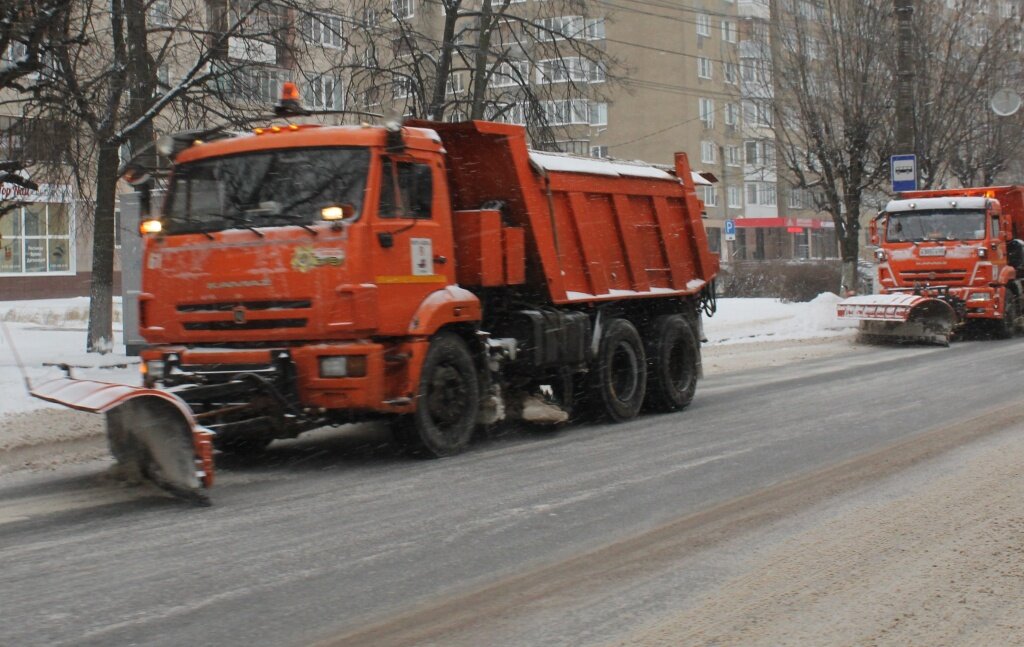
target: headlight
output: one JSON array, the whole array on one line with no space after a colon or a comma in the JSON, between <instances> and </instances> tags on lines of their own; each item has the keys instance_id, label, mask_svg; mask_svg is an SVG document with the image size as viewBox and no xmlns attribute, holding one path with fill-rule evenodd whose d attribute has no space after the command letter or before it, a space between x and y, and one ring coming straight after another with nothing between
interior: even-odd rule
<instances>
[{"instance_id":1,"label":"headlight","mask_svg":"<svg viewBox=\"0 0 1024 647\"><path fill-rule=\"evenodd\" d=\"M154 379L162 377L164 373L165 363L163 360L148 360L140 366L143 374Z\"/></svg>"},{"instance_id":2,"label":"headlight","mask_svg":"<svg viewBox=\"0 0 1024 647\"><path fill-rule=\"evenodd\" d=\"M338 356L320 357L319 364L320 377L327 378L361 377L366 375L366 356L362 355L353 355L349 356Z\"/></svg>"},{"instance_id":3,"label":"headlight","mask_svg":"<svg viewBox=\"0 0 1024 647\"><path fill-rule=\"evenodd\" d=\"M986 258L988 255L988 251L986 248L982 247L977 249L977 254L979 258Z\"/></svg>"},{"instance_id":4,"label":"headlight","mask_svg":"<svg viewBox=\"0 0 1024 647\"><path fill-rule=\"evenodd\" d=\"M874 253L877 262L884 262L887 257L886 251L883 249L876 249Z\"/></svg>"},{"instance_id":5,"label":"headlight","mask_svg":"<svg viewBox=\"0 0 1024 647\"><path fill-rule=\"evenodd\" d=\"M991 294L986 292L971 292L968 298L968 301L986 301L992 298Z\"/></svg>"}]
</instances>

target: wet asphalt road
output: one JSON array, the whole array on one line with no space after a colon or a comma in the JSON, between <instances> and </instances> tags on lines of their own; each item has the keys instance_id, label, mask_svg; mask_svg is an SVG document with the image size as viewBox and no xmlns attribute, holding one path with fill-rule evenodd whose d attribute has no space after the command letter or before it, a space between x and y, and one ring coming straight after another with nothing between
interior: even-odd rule
<instances>
[{"instance_id":1,"label":"wet asphalt road","mask_svg":"<svg viewBox=\"0 0 1024 647\"><path fill-rule=\"evenodd\" d=\"M700 384L693 406L678 414L644 417L627 424L578 426L551 433L513 431L477 443L467 455L426 462L397 456L386 444L387 435L371 425L284 445L255 460L223 459L210 508L200 509L105 481L101 463L0 481L0 645L286 645L338 639L366 625L435 601L489 586L641 534L681 518L999 406L1019 402L1024 375L1024 340L958 343L949 348L862 347L853 355L707 378ZM622 581L613 595L580 591L578 605L516 619L482 620L470 642L494 645L598 645L666 609L666 595L698 595L729 573L728 554L718 551L674 574L670 588ZM453 644L441 634L421 644Z\"/></svg>"}]
</instances>

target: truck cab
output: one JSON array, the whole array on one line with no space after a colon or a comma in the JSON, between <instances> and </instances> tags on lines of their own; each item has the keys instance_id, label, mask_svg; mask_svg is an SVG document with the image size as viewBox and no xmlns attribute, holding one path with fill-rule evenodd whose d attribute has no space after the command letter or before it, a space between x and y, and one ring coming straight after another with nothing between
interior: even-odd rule
<instances>
[{"instance_id":1,"label":"truck cab","mask_svg":"<svg viewBox=\"0 0 1024 647\"><path fill-rule=\"evenodd\" d=\"M961 319L1004 319L1008 305L1013 310L1017 295L1017 270L1021 263L1019 242L1013 238L1014 223L1010 213L1003 208L995 190L921 191L903 195L887 204L885 210L872 222L871 236L877 247L875 254L878 265L878 281L883 294L910 293L927 296L939 296L951 304Z\"/></svg>"}]
</instances>

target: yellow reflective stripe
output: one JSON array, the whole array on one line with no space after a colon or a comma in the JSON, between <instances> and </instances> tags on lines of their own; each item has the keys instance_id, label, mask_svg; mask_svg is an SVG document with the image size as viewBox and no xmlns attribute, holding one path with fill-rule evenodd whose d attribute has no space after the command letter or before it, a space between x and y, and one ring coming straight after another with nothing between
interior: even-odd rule
<instances>
[{"instance_id":1,"label":"yellow reflective stripe","mask_svg":"<svg viewBox=\"0 0 1024 647\"><path fill-rule=\"evenodd\" d=\"M423 283L446 283L448 279L443 275L435 275L406 275L384 276L378 276L374 279L377 284Z\"/></svg>"}]
</instances>

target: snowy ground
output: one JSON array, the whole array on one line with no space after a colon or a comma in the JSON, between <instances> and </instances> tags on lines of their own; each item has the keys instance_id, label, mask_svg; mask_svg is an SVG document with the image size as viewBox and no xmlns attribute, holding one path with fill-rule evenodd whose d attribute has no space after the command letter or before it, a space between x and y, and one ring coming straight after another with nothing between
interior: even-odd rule
<instances>
[{"instance_id":1,"label":"snowy ground","mask_svg":"<svg viewBox=\"0 0 1024 647\"><path fill-rule=\"evenodd\" d=\"M138 358L126 356L120 340L120 305L115 304L115 343L113 352L105 355L85 353L88 299L73 299L0 302L0 320L4 321L14 345L2 334L0 340L0 474L17 469L46 467L104 456L102 417L69 410L29 396L15 356L19 356L29 379L35 384L63 374L54 364L69 363L77 377L132 384L139 384ZM705 333L709 341L704 350L705 375L779 364L853 351L854 325L835 319L835 295L823 294L808 303L783 303L775 299L719 299L717 313L705 322Z\"/></svg>"}]
</instances>

